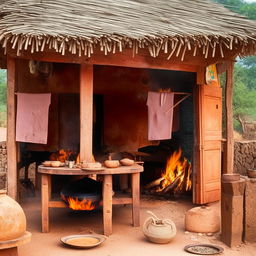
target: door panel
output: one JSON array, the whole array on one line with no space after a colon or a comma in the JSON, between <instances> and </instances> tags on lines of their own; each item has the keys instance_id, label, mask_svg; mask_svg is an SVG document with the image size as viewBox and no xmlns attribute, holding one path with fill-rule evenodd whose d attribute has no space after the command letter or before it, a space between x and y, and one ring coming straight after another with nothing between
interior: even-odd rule
<instances>
[{"instance_id":1,"label":"door panel","mask_svg":"<svg viewBox=\"0 0 256 256\"><path fill-rule=\"evenodd\" d=\"M195 180L196 184L194 192L197 194L194 197L194 203L203 204L220 200L221 178L221 144L222 122L222 97L221 88L208 85L199 85L198 96L198 140L198 153L196 154L197 158L195 161L198 161Z\"/></svg>"}]
</instances>

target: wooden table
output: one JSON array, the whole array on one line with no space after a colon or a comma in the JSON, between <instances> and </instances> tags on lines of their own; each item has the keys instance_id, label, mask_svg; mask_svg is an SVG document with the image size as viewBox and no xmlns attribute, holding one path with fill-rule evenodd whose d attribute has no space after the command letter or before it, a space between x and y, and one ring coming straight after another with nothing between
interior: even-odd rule
<instances>
[{"instance_id":1,"label":"wooden table","mask_svg":"<svg viewBox=\"0 0 256 256\"><path fill-rule=\"evenodd\" d=\"M119 204L132 204L132 210L133 226L140 226L140 172L143 172L143 166L135 164L131 166L123 166L116 168L107 168L102 171L85 171L78 168L74 168L60 167L56 168L50 167L45 167L41 165L38 168L38 172L41 173L41 185L42 225L42 232L49 232L49 208L64 208L68 206L62 201L51 201L51 175L90 175L95 174L103 176L103 189L102 193L103 203L103 220L104 234L108 236L112 234L112 205ZM131 175L131 179L132 193L131 197L120 198L112 196L112 176L116 174L127 174Z\"/></svg>"}]
</instances>

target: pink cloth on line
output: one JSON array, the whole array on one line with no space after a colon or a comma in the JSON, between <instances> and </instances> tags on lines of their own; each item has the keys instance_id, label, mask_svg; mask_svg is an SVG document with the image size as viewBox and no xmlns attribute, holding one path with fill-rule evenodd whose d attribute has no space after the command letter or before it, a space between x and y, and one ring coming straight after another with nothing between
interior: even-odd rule
<instances>
[{"instance_id":1,"label":"pink cloth on line","mask_svg":"<svg viewBox=\"0 0 256 256\"><path fill-rule=\"evenodd\" d=\"M148 139L151 140L160 140L171 139L172 135L173 112L174 94L175 93L153 92L148 92L147 107L148 105Z\"/></svg>"},{"instance_id":2,"label":"pink cloth on line","mask_svg":"<svg viewBox=\"0 0 256 256\"><path fill-rule=\"evenodd\" d=\"M38 143L43 144L47 144L48 130L48 124L49 108L51 101L51 94L47 93L48 94L39 94L17 93L17 106L16 129L16 141L23 142Z\"/></svg>"}]
</instances>

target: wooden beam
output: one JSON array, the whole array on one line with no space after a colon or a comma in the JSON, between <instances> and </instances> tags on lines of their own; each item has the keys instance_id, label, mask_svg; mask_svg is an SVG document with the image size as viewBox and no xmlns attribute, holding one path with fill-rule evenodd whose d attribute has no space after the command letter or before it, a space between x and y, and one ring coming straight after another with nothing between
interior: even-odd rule
<instances>
[{"instance_id":1,"label":"wooden beam","mask_svg":"<svg viewBox=\"0 0 256 256\"><path fill-rule=\"evenodd\" d=\"M8 195L14 199L17 199L17 160L16 139L15 134L16 124L15 119L16 121L16 113L15 90L15 59L9 56L8 55L7 62L7 153L7 183Z\"/></svg>"},{"instance_id":2,"label":"wooden beam","mask_svg":"<svg viewBox=\"0 0 256 256\"><path fill-rule=\"evenodd\" d=\"M233 126L233 80L234 62L228 62L226 77L225 99L226 113L226 136L227 140L226 143L226 147L224 161L224 168L223 172L226 173L233 173L234 157L234 147Z\"/></svg>"},{"instance_id":3,"label":"wooden beam","mask_svg":"<svg viewBox=\"0 0 256 256\"><path fill-rule=\"evenodd\" d=\"M93 160L93 154L92 150L93 146L93 65L87 64L81 64L80 71L80 157L81 161L85 161L90 162Z\"/></svg>"},{"instance_id":4,"label":"wooden beam","mask_svg":"<svg viewBox=\"0 0 256 256\"><path fill-rule=\"evenodd\" d=\"M8 49L8 54L16 58L49 62L65 63L86 64L129 67L134 68L162 69L167 70L173 70L189 72L196 72L197 66L207 63L205 59L199 58L194 57L193 61L186 61L182 62L180 59L176 58L172 60L167 60L167 56L163 55L156 58L151 57L146 51L141 50L139 55L132 56L132 50L129 49L125 50L121 53L110 53L107 55L96 49L94 53L90 58L86 56L79 56L68 53L67 52L64 56L54 51L47 51L47 55L45 52L36 52L32 54L28 51L23 51L18 57L13 49Z\"/></svg>"}]
</instances>

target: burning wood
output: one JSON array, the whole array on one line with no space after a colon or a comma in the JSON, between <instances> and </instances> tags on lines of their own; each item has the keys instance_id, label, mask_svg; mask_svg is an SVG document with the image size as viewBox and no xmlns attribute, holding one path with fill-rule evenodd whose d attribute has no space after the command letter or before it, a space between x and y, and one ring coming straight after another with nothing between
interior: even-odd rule
<instances>
[{"instance_id":1,"label":"burning wood","mask_svg":"<svg viewBox=\"0 0 256 256\"><path fill-rule=\"evenodd\" d=\"M169 158L167 161L165 172L163 173L162 177L149 183L149 184L145 186L145 189L149 189L151 193L152 192L155 193L156 192L160 194L165 194L173 192L174 193L181 193L186 191L190 191L192 187L191 174L191 163L184 157L182 157L182 151L180 148L179 150L174 152Z\"/></svg>"},{"instance_id":2,"label":"burning wood","mask_svg":"<svg viewBox=\"0 0 256 256\"><path fill-rule=\"evenodd\" d=\"M91 211L95 209L96 207L96 206L92 200L86 199L81 200L77 198L70 197L66 197L62 195L62 199L66 202L69 207L70 208L74 210L82 210Z\"/></svg>"}]
</instances>

